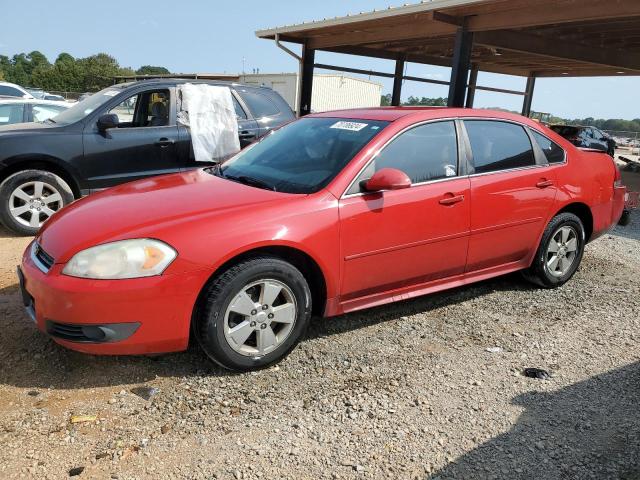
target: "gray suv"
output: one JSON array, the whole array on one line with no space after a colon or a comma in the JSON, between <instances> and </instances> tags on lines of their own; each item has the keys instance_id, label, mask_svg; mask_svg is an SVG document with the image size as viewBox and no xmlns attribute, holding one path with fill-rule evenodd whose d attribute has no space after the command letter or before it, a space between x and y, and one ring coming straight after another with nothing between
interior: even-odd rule
<instances>
[{"instance_id":1,"label":"gray suv","mask_svg":"<svg viewBox=\"0 0 640 480\"><path fill-rule=\"evenodd\" d=\"M17 124L0 127L0 220L6 227L19 234L33 235L48 217L73 200L89 193L136 179L204 166L194 158L189 130L176 121L180 107L177 87L189 80L159 79L113 85L83 100L54 118L39 124ZM190 82L227 86L231 91L238 121L241 147L246 146L275 128L294 120L295 116L291 108L279 94L268 88L232 83L201 81Z\"/></svg>"}]
</instances>

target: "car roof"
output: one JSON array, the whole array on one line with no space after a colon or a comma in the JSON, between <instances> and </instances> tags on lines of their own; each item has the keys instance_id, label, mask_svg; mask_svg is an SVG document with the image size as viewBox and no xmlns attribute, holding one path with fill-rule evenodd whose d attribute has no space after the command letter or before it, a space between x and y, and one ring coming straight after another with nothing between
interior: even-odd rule
<instances>
[{"instance_id":1,"label":"car roof","mask_svg":"<svg viewBox=\"0 0 640 480\"><path fill-rule=\"evenodd\" d=\"M384 107L341 110L318 113L309 115L309 117L328 118L342 118L392 122L404 118L415 121L450 118L478 117L499 119L512 121L529 125L539 125L539 123L522 116L514 113L496 110L442 107L423 107L407 106L405 107Z\"/></svg>"},{"instance_id":2,"label":"car roof","mask_svg":"<svg viewBox=\"0 0 640 480\"><path fill-rule=\"evenodd\" d=\"M251 84L246 84L238 82L234 82L219 80L197 79L171 78L153 78L151 79L147 79L129 82L115 84L106 88L115 88L124 89L133 86L150 84L165 85L178 85L186 83L203 84L207 84L217 86L232 86L236 88L240 88L263 89L271 91L273 90L266 86Z\"/></svg>"},{"instance_id":3,"label":"car roof","mask_svg":"<svg viewBox=\"0 0 640 480\"><path fill-rule=\"evenodd\" d=\"M73 104L65 102L59 101L39 99L28 98L8 97L0 97L0 104L26 103L32 104L45 105L61 106L68 107L72 106Z\"/></svg>"}]
</instances>

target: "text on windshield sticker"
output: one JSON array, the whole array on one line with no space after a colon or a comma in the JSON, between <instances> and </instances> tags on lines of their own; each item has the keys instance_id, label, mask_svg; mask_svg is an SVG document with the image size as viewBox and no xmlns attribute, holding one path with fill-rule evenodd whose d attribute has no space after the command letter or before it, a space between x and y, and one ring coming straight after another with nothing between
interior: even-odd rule
<instances>
[{"instance_id":1,"label":"text on windshield sticker","mask_svg":"<svg viewBox=\"0 0 640 480\"><path fill-rule=\"evenodd\" d=\"M358 132L368 126L368 124L364 123L351 122L343 121L339 121L329 128L336 129L354 131Z\"/></svg>"}]
</instances>

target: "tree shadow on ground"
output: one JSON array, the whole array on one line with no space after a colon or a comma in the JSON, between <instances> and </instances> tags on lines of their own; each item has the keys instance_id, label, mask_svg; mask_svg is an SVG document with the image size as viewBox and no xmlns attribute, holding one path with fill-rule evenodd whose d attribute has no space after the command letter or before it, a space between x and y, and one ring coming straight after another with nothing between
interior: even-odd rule
<instances>
[{"instance_id":1,"label":"tree shadow on ground","mask_svg":"<svg viewBox=\"0 0 640 480\"><path fill-rule=\"evenodd\" d=\"M508 432L490 440L433 474L432 479L491 479L518 480L522 479L571 480L593 479L640 480L640 362L593 377L551 393L532 392L515 397L512 403L526 409L515 426Z\"/></svg>"}]
</instances>

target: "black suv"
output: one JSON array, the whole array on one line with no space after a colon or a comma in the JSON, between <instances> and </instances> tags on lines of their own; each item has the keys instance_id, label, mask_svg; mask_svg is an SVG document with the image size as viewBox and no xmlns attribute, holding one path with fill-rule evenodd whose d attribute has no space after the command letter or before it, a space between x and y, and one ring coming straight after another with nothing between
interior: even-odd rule
<instances>
[{"instance_id":1,"label":"black suv","mask_svg":"<svg viewBox=\"0 0 640 480\"><path fill-rule=\"evenodd\" d=\"M35 234L44 221L55 212L75 199L95 191L140 178L196 168L204 164L195 161L188 128L175 121L181 106L177 87L189 80L160 79L114 85L89 97L52 119L40 124L18 124L0 127L0 219L7 228L19 234ZM191 83L228 86L231 90L238 120L240 143L242 148L277 127L293 120L295 116L288 104L274 91L268 88L221 82L193 81Z\"/></svg>"},{"instance_id":2,"label":"black suv","mask_svg":"<svg viewBox=\"0 0 640 480\"><path fill-rule=\"evenodd\" d=\"M568 140L577 147L588 148L604 151L613 157L615 154L616 142L606 133L595 127L587 126L552 125L548 128L550 128L564 138Z\"/></svg>"}]
</instances>

